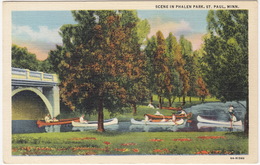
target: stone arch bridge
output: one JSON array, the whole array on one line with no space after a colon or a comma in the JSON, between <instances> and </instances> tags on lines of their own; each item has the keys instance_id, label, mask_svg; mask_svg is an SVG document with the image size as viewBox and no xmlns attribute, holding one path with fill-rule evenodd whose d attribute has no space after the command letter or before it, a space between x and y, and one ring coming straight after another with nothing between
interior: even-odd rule
<instances>
[{"instance_id":1,"label":"stone arch bridge","mask_svg":"<svg viewBox=\"0 0 260 165\"><path fill-rule=\"evenodd\" d=\"M60 114L60 103L59 94L58 79L56 75L54 74L42 73L44 72L31 71L27 69L13 68L12 69L12 97L18 93L24 91L29 91L33 92L39 96L46 106L48 110L48 111L52 117L55 117Z\"/></svg>"}]
</instances>

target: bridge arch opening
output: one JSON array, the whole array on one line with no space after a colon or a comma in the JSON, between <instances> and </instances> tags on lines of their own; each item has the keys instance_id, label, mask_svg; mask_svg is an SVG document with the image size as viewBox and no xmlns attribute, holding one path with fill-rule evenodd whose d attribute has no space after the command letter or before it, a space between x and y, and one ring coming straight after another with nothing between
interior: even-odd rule
<instances>
[{"instance_id":1,"label":"bridge arch opening","mask_svg":"<svg viewBox=\"0 0 260 165\"><path fill-rule=\"evenodd\" d=\"M45 96L41 93L41 91L35 88L18 88L12 92L12 120L36 120L43 119L46 114L51 112L51 106L49 102Z\"/></svg>"}]
</instances>

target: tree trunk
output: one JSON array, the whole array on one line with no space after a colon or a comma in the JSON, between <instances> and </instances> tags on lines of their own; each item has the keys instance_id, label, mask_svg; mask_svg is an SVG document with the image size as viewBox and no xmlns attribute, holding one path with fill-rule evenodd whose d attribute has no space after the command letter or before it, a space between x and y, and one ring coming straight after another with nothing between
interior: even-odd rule
<instances>
[{"instance_id":1,"label":"tree trunk","mask_svg":"<svg viewBox=\"0 0 260 165\"><path fill-rule=\"evenodd\" d=\"M186 104L185 97L184 95L183 97L183 101L182 105L185 105Z\"/></svg>"},{"instance_id":2,"label":"tree trunk","mask_svg":"<svg viewBox=\"0 0 260 165\"><path fill-rule=\"evenodd\" d=\"M153 95L151 94L150 101L152 104L153 100Z\"/></svg>"},{"instance_id":3,"label":"tree trunk","mask_svg":"<svg viewBox=\"0 0 260 165\"><path fill-rule=\"evenodd\" d=\"M159 97L159 109L162 109L162 97L161 96L157 96Z\"/></svg>"},{"instance_id":4,"label":"tree trunk","mask_svg":"<svg viewBox=\"0 0 260 165\"><path fill-rule=\"evenodd\" d=\"M103 107L103 100L104 99L100 98L98 104L98 126L97 131L100 132L104 132L105 131L104 126L104 122L103 124L104 120Z\"/></svg>"},{"instance_id":5,"label":"tree trunk","mask_svg":"<svg viewBox=\"0 0 260 165\"><path fill-rule=\"evenodd\" d=\"M168 104L170 108L172 106L172 102L170 97L168 100Z\"/></svg>"},{"instance_id":6,"label":"tree trunk","mask_svg":"<svg viewBox=\"0 0 260 165\"><path fill-rule=\"evenodd\" d=\"M136 115L137 111L137 108L135 102L133 105L132 103L133 111L133 115Z\"/></svg>"}]
</instances>

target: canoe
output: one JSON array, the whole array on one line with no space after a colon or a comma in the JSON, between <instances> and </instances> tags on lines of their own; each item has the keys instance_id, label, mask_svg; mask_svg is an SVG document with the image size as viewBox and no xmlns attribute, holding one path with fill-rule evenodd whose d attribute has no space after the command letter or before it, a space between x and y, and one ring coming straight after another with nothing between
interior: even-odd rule
<instances>
[{"instance_id":1,"label":"canoe","mask_svg":"<svg viewBox=\"0 0 260 165\"><path fill-rule=\"evenodd\" d=\"M97 127L98 125L98 121L88 121L88 123L84 123L76 122L72 121L73 128L74 127ZM114 119L104 120L104 126L109 125L118 124L118 119L116 118L112 118Z\"/></svg>"},{"instance_id":2,"label":"canoe","mask_svg":"<svg viewBox=\"0 0 260 165\"><path fill-rule=\"evenodd\" d=\"M159 115L145 114L147 115L149 119L162 119L171 120L172 118L172 116L167 116ZM175 115L177 119L180 118L190 119L192 117L192 113L188 113L186 116L182 114L175 114Z\"/></svg>"},{"instance_id":3,"label":"canoe","mask_svg":"<svg viewBox=\"0 0 260 165\"><path fill-rule=\"evenodd\" d=\"M37 120L37 122L36 122L39 128L40 127L45 126L56 125L71 124L73 120L74 121L79 121L79 120L78 116L77 118L62 119L60 119L57 121L51 121L46 123L44 120Z\"/></svg>"},{"instance_id":4,"label":"canoe","mask_svg":"<svg viewBox=\"0 0 260 165\"><path fill-rule=\"evenodd\" d=\"M184 120L182 119L180 119L175 122L169 121L171 120L165 121L159 120L147 121L143 120L139 121L137 121L132 118L131 120L131 124L146 125L179 125L184 123Z\"/></svg>"},{"instance_id":5,"label":"canoe","mask_svg":"<svg viewBox=\"0 0 260 165\"><path fill-rule=\"evenodd\" d=\"M179 111L183 109L182 107L162 107L162 109L170 110L174 110Z\"/></svg>"},{"instance_id":6,"label":"canoe","mask_svg":"<svg viewBox=\"0 0 260 165\"><path fill-rule=\"evenodd\" d=\"M227 124L219 124L205 123L200 122L198 123L197 124L198 129L207 128L221 127L224 128L231 128L231 124L229 122L228 126ZM241 125L232 125L232 128L242 130L243 128L243 126Z\"/></svg>"},{"instance_id":7,"label":"canoe","mask_svg":"<svg viewBox=\"0 0 260 165\"><path fill-rule=\"evenodd\" d=\"M213 124L226 125L231 125L231 121L223 121L211 120L204 118L200 116L197 116L197 118L198 122L209 123ZM232 125L235 126L242 126L242 122L240 119L239 121L233 122Z\"/></svg>"}]
</instances>

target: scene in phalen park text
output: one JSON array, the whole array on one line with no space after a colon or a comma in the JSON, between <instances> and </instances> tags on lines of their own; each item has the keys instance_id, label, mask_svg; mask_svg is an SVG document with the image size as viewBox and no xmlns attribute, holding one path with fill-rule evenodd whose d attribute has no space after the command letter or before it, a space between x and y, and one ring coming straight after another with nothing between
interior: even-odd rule
<instances>
[{"instance_id":1,"label":"scene in phalen park text","mask_svg":"<svg viewBox=\"0 0 260 165\"><path fill-rule=\"evenodd\" d=\"M12 109L11 149L12 154L17 156L66 155L248 155L249 110L248 73L248 10L71 10L61 11L12 11L11 79Z\"/></svg>"}]
</instances>

